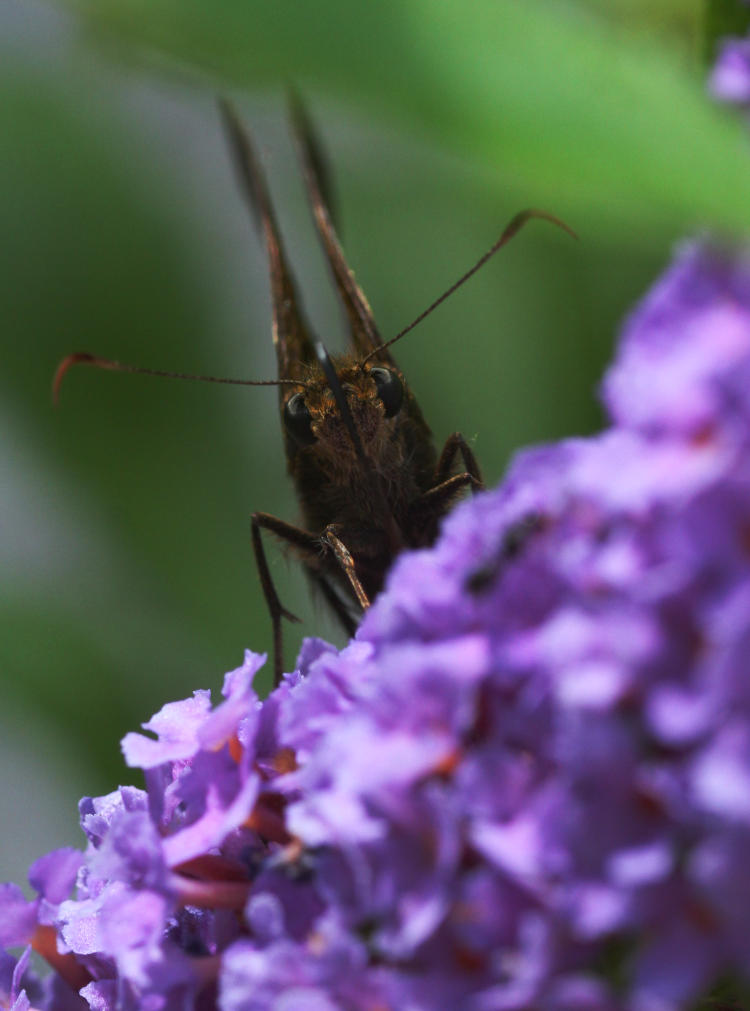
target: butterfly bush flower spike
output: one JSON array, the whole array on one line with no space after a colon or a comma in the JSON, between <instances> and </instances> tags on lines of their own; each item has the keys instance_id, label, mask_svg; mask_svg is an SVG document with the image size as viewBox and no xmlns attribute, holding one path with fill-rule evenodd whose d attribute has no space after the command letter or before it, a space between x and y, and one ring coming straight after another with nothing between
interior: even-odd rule
<instances>
[{"instance_id":1,"label":"butterfly bush flower spike","mask_svg":"<svg viewBox=\"0 0 750 1011\"><path fill-rule=\"evenodd\" d=\"M401 556L354 640L341 652L314 638L304 644L296 670L263 702L252 685L264 658L248 652L242 666L228 675L217 707L206 691L168 705L122 744L128 765L143 769L146 784L80 802L86 851L57 850L31 866L32 900L11 884L0 889L0 937L9 951L0 963L2 1006L18 1009L289 1011L675 1011L702 1006L750 1006L750 678L750 253L694 242L680 247L671 266L629 318L602 390L611 425L597 437L571 440L519 454L499 490L473 498L450 515L434 548ZM28 967L29 949L40 952L53 970L40 980Z\"/></svg>"}]
</instances>

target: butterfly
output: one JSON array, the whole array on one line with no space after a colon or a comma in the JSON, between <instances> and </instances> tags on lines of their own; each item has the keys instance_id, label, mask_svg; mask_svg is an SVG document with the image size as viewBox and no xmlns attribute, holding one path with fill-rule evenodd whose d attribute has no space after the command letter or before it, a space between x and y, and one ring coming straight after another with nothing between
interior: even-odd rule
<instances>
[{"instance_id":1,"label":"butterfly","mask_svg":"<svg viewBox=\"0 0 750 1011\"><path fill-rule=\"evenodd\" d=\"M528 208L513 217L491 249L396 336L383 341L366 298L346 260L333 223L324 158L308 114L297 95L290 96L290 117L313 219L348 326L349 350L333 357L306 320L267 188L252 142L232 104L222 98L219 107L240 186L266 244L272 301L272 337L277 359L278 379L265 381L224 379L131 366L80 351L62 360L54 380L55 398L67 369L78 363L105 369L245 385L276 385L279 389L279 411L287 465L303 519L299 526L263 511L251 515L252 548L272 625L275 685L281 681L283 666L282 623L299 619L280 602L267 559L265 537L269 534L290 548L348 635L352 635L363 612L380 592L394 560L403 550L427 547L435 541L441 521L464 491L480 492L484 485L474 452L459 431L449 436L439 452L417 401L390 349L480 268L532 218L543 218L575 236L565 223L546 211Z\"/></svg>"}]
</instances>

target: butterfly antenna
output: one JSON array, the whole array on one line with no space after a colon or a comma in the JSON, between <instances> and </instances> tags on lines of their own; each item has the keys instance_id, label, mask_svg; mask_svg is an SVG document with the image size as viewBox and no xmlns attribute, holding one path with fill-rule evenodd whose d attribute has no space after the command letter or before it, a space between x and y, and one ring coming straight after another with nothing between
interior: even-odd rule
<instances>
[{"instance_id":1,"label":"butterfly antenna","mask_svg":"<svg viewBox=\"0 0 750 1011\"><path fill-rule=\"evenodd\" d=\"M499 238L487 252L481 256L477 262L435 300L408 325L393 337L372 350L362 361L363 365L371 358L397 342L420 323L485 265L489 259L513 238L530 219L543 219L560 228L574 238L578 238L577 234L565 222L548 212L538 209L530 208L517 213L508 224Z\"/></svg>"},{"instance_id":2,"label":"butterfly antenna","mask_svg":"<svg viewBox=\"0 0 750 1011\"><path fill-rule=\"evenodd\" d=\"M135 366L108 359L85 352L79 352L69 355L60 362L55 373L52 386L53 403L57 406L61 386L66 373L75 365L86 365L106 370L133 373L167 378L233 385L254 386L267 386L290 385L305 387L305 383L300 381L279 379L262 381L247 380L177 372Z\"/></svg>"}]
</instances>

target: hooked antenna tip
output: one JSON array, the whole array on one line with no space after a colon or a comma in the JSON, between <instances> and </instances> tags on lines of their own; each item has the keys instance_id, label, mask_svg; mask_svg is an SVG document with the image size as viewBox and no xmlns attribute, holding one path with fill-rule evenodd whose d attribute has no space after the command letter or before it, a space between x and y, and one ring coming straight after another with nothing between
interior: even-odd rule
<instances>
[{"instance_id":1,"label":"hooked antenna tip","mask_svg":"<svg viewBox=\"0 0 750 1011\"><path fill-rule=\"evenodd\" d=\"M55 408L58 404L59 400L59 394L63 379L70 368L77 364L96 364L97 360L94 356L86 352L77 352L67 356L59 363L54 376L52 386L52 401Z\"/></svg>"}]
</instances>

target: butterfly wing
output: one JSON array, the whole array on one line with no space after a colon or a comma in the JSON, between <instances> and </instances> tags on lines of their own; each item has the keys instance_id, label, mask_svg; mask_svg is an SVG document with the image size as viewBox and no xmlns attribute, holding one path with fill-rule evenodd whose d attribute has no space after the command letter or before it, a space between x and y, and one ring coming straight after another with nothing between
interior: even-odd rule
<instances>
[{"instance_id":1,"label":"butterfly wing","mask_svg":"<svg viewBox=\"0 0 750 1011\"><path fill-rule=\"evenodd\" d=\"M287 380L303 379L309 366L316 361L311 331L304 317L293 276L289 267L272 207L267 186L249 137L241 123L233 106L222 98L220 108L235 166L243 192L254 216L263 231L268 252L271 288L273 323L273 340L276 351L279 378ZM293 387L281 386L280 393L282 405L293 395Z\"/></svg>"}]
</instances>

